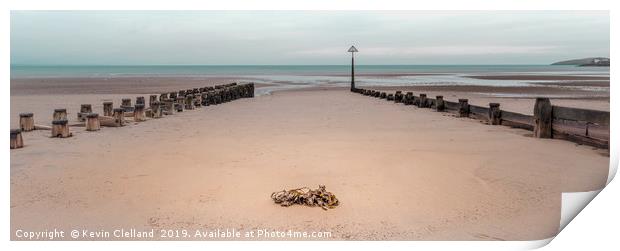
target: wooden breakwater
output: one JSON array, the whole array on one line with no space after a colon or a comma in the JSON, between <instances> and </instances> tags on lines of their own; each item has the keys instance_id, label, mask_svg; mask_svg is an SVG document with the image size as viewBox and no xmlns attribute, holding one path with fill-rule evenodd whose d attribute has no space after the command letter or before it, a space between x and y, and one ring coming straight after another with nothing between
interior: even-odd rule
<instances>
[{"instance_id":1,"label":"wooden breakwater","mask_svg":"<svg viewBox=\"0 0 620 251\"><path fill-rule=\"evenodd\" d=\"M456 102L443 99L443 96L429 97L425 94L413 95L412 91L405 94L401 91L397 91L393 94L375 90L356 88L352 92L389 101L406 105L411 105L421 108L428 108L440 112L450 112L455 114L459 117L467 117L480 120L491 125L501 125L533 131L536 138L556 138L605 149L609 149L610 141L610 112L566 107L552 105L548 98L536 98L533 115L529 115L502 110L500 103L490 103L488 107L479 106L469 104L469 99L460 99Z\"/></svg>"},{"instance_id":2,"label":"wooden breakwater","mask_svg":"<svg viewBox=\"0 0 620 251\"><path fill-rule=\"evenodd\" d=\"M243 84L232 83L228 84L188 89L151 95L147 106L144 96L136 97L134 106L129 98L123 98L120 106L115 109L112 101L103 102L103 116L93 112L91 104L81 104L76 121L69 121L66 108L58 108L53 110L51 125L43 125L35 124L35 117L33 113L20 113L19 129L11 129L10 150L25 147L22 134L34 130L50 130L52 138L65 138L73 136L70 127L84 127L86 131L93 132L100 131L102 127L123 127L129 122L143 122L152 119L157 119L186 110L194 110L198 108L221 104L243 98L253 98L255 91L254 83Z\"/></svg>"}]
</instances>

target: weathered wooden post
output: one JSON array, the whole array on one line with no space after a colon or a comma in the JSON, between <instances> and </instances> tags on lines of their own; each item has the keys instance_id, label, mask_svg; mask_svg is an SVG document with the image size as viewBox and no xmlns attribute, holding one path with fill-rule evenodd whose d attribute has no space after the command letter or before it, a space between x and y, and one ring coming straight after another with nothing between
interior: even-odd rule
<instances>
[{"instance_id":1,"label":"weathered wooden post","mask_svg":"<svg viewBox=\"0 0 620 251\"><path fill-rule=\"evenodd\" d=\"M150 95L149 98L149 107L152 107L153 102L158 101L157 96L158 95Z\"/></svg>"},{"instance_id":2,"label":"weathered wooden post","mask_svg":"<svg viewBox=\"0 0 620 251\"><path fill-rule=\"evenodd\" d=\"M23 146L23 140L22 136L21 131L20 129L11 129L10 132L10 149L15 149L22 148Z\"/></svg>"},{"instance_id":3,"label":"weathered wooden post","mask_svg":"<svg viewBox=\"0 0 620 251\"><path fill-rule=\"evenodd\" d=\"M420 94L419 97L418 107L422 108L426 108L427 106L427 95L425 94Z\"/></svg>"},{"instance_id":4,"label":"weathered wooden post","mask_svg":"<svg viewBox=\"0 0 620 251\"><path fill-rule=\"evenodd\" d=\"M155 102L151 103L151 114L153 118L161 118L162 116L162 112L161 103L157 101L153 101Z\"/></svg>"},{"instance_id":5,"label":"weathered wooden post","mask_svg":"<svg viewBox=\"0 0 620 251\"><path fill-rule=\"evenodd\" d=\"M51 131L52 135L50 136L55 137L64 138L71 137L72 135L69 131L68 120L64 119L60 119L62 120L56 120L52 121L52 127Z\"/></svg>"},{"instance_id":6,"label":"weathered wooden post","mask_svg":"<svg viewBox=\"0 0 620 251\"><path fill-rule=\"evenodd\" d=\"M195 108L198 108L202 106L201 93L199 92L195 92L197 93L193 94L193 104Z\"/></svg>"},{"instance_id":7,"label":"weathered wooden post","mask_svg":"<svg viewBox=\"0 0 620 251\"><path fill-rule=\"evenodd\" d=\"M183 112L184 108L185 96L177 96L176 101L175 99L174 109L178 112Z\"/></svg>"},{"instance_id":8,"label":"weathered wooden post","mask_svg":"<svg viewBox=\"0 0 620 251\"><path fill-rule=\"evenodd\" d=\"M91 104L81 104L80 108L80 112L77 114L78 120L78 121L83 122L86 120L85 114L86 115L92 112L92 108Z\"/></svg>"},{"instance_id":9,"label":"weathered wooden post","mask_svg":"<svg viewBox=\"0 0 620 251\"><path fill-rule=\"evenodd\" d=\"M114 124L119 127L125 125L124 113L124 109L120 108L114 108L113 111Z\"/></svg>"},{"instance_id":10,"label":"weathered wooden post","mask_svg":"<svg viewBox=\"0 0 620 251\"><path fill-rule=\"evenodd\" d=\"M67 113L66 109L62 108L58 109L55 109L53 115L53 120L66 120L67 118Z\"/></svg>"},{"instance_id":11,"label":"weathered wooden post","mask_svg":"<svg viewBox=\"0 0 620 251\"><path fill-rule=\"evenodd\" d=\"M220 104L224 102L223 99L223 91L220 86L220 89L216 90L215 93L214 100L215 98L215 103L216 105Z\"/></svg>"},{"instance_id":12,"label":"weathered wooden post","mask_svg":"<svg viewBox=\"0 0 620 251\"><path fill-rule=\"evenodd\" d=\"M489 112L488 116L489 124L492 125L500 125L501 123L501 115L500 104L498 103L489 103Z\"/></svg>"},{"instance_id":13,"label":"weathered wooden post","mask_svg":"<svg viewBox=\"0 0 620 251\"><path fill-rule=\"evenodd\" d=\"M28 132L26 131L31 131L35 129L33 114L34 113L21 113L19 114L20 118L19 122L21 131Z\"/></svg>"},{"instance_id":14,"label":"weathered wooden post","mask_svg":"<svg viewBox=\"0 0 620 251\"><path fill-rule=\"evenodd\" d=\"M386 100L389 101L393 101L394 99L394 94L391 94L391 93L387 95Z\"/></svg>"},{"instance_id":15,"label":"weathered wooden post","mask_svg":"<svg viewBox=\"0 0 620 251\"><path fill-rule=\"evenodd\" d=\"M395 103L401 103L403 99L403 96L402 91L396 91L396 93L394 95L394 99Z\"/></svg>"},{"instance_id":16,"label":"weathered wooden post","mask_svg":"<svg viewBox=\"0 0 620 251\"><path fill-rule=\"evenodd\" d=\"M406 105L411 105L413 104L414 96L413 98L413 94L412 92L408 92L404 95L403 99L403 103Z\"/></svg>"},{"instance_id":17,"label":"weathered wooden post","mask_svg":"<svg viewBox=\"0 0 620 251\"><path fill-rule=\"evenodd\" d=\"M459 117L468 117L469 115L469 110L468 99L458 99L459 104L459 108L458 113Z\"/></svg>"},{"instance_id":18,"label":"weathered wooden post","mask_svg":"<svg viewBox=\"0 0 620 251\"><path fill-rule=\"evenodd\" d=\"M386 99L387 95L385 92L381 92L380 97L382 99Z\"/></svg>"},{"instance_id":19,"label":"weathered wooden post","mask_svg":"<svg viewBox=\"0 0 620 251\"><path fill-rule=\"evenodd\" d=\"M193 99L194 95L192 94L188 94L185 99L185 109L189 110L193 110L194 108L194 104Z\"/></svg>"},{"instance_id":20,"label":"weathered wooden post","mask_svg":"<svg viewBox=\"0 0 620 251\"><path fill-rule=\"evenodd\" d=\"M123 98L122 100L121 107L129 107L133 106L131 104L131 99L129 98Z\"/></svg>"},{"instance_id":21,"label":"weathered wooden post","mask_svg":"<svg viewBox=\"0 0 620 251\"><path fill-rule=\"evenodd\" d=\"M134 117L134 121L139 122L145 121L145 105L143 104L136 104L134 108L134 112L133 113Z\"/></svg>"},{"instance_id":22,"label":"weathered wooden post","mask_svg":"<svg viewBox=\"0 0 620 251\"><path fill-rule=\"evenodd\" d=\"M175 112L174 102L171 98L164 100L162 104L163 108L163 114L168 115L173 115Z\"/></svg>"},{"instance_id":23,"label":"weathered wooden post","mask_svg":"<svg viewBox=\"0 0 620 251\"><path fill-rule=\"evenodd\" d=\"M552 138L553 135L552 130L552 106L550 102L549 98L537 98L535 104L533 113L534 115L534 124L535 122L534 131L534 136L538 138Z\"/></svg>"},{"instance_id":24,"label":"weathered wooden post","mask_svg":"<svg viewBox=\"0 0 620 251\"><path fill-rule=\"evenodd\" d=\"M168 93L162 93L161 95L160 93L159 100L159 101L163 101L167 99L168 99Z\"/></svg>"},{"instance_id":25,"label":"weathered wooden post","mask_svg":"<svg viewBox=\"0 0 620 251\"><path fill-rule=\"evenodd\" d=\"M250 93L249 97L252 98L253 98L255 94L254 95L255 90L254 83L249 83L250 90L249 91L249 95Z\"/></svg>"},{"instance_id":26,"label":"weathered wooden post","mask_svg":"<svg viewBox=\"0 0 620 251\"><path fill-rule=\"evenodd\" d=\"M145 105L145 97L143 96L139 96L137 97L136 98L136 104L141 104Z\"/></svg>"},{"instance_id":27,"label":"weathered wooden post","mask_svg":"<svg viewBox=\"0 0 620 251\"><path fill-rule=\"evenodd\" d=\"M103 102L103 112L104 116L112 116L113 114L113 102L109 101L105 102Z\"/></svg>"},{"instance_id":28,"label":"weathered wooden post","mask_svg":"<svg viewBox=\"0 0 620 251\"><path fill-rule=\"evenodd\" d=\"M445 102L444 104L443 96L439 95L435 97L437 98L436 99L435 104L436 111L440 112L444 111L445 107Z\"/></svg>"},{"instance_id":29,"label":"weathered wooden post","mask_svg":"<svg viewBox=\"0 0 620 251\"><path fill-rule=\"evenodd\" d=\"M201 99L201 105L204 106L209 106L208 93L209 92L204 92L200 95L202 96Z\"/></svg>"},{"instance_id":30,"label":"weathered wooden post","mask_svg":"<svg viewBox=\"0 0 620 251\"><path fill-rule=\"evenodd\" d=\"M100 130L100 124L99 117L97 113L90 113L86 115L86 130L89 131L96 131Z\"/></svg>"},{"instance_id":31,"label":"weathered wooden post","mask_svg":"<svg viewBox=\"0 0 620 251\"><path fill-rule=\"evenodd\" d=\"M131 99L127 98L122 99L122 100L120 108L121 108L125 111L123 112L133 112L134 108L132 105Z\"/></svg>"}]
</instances>

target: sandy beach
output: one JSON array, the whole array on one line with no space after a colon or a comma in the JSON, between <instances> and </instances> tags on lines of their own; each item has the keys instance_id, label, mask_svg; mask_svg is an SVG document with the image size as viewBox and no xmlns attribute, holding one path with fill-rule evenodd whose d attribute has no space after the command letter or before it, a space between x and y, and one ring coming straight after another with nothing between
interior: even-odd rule
<instances>
[{"instance_id":1,"label":"sandy beach","mask_svg":"<svg viewBox=\"0 0 620 251\"><path fill-rule=\"evenodd\" d=\"M98 132L87 132L81 127L70 128L75 136L65 139L49 138L49 130L24 133L25 148L11 150L11 232L21 229L39 231L61 227L92 230L127 228L164 230L169 229L208 229L326 231L332 234L329 240L537 240L555 236L558 232L562 192L592 191L603 188L607 179L609 160L607 151L560 140L531 138L531 131L486 125L475 120L365 97L334 86L284 91L202 108L118 128L104 128ZM101 112L103 100L113 100L116 106L124 98L232 81L236 78L194 79L135 78L131 79L78 79L73 82L49 80L56 85L37 85L35 80L11 80L11 127L17 127L18 112L34 112L37 123L49 124L53 108L66 108L72 121L81 103L91 103L95 112ZM473 105L500 101L502 108L530 114L535 94L558 95L551 102L573 107L609 110L609 97L603 92L587 92L547 87L502 90L486 87L484 92L473 87L381 87L387 90L426 92L430 95L443 95L449 100L467 97ZM275 191L306 186L314 188L323 183L341 202L337 208L326 211L305 206L279 207L269 197ZM533 97L497 96L502 94L527 93Z\"/></svg>"}]
</instances>

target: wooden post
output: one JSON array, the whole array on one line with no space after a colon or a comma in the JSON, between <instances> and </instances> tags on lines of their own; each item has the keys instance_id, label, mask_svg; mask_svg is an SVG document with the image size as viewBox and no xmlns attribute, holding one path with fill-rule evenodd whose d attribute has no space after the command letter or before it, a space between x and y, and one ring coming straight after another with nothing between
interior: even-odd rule
<instances>
[{"instance_id":1,"label":"wooden post","mask_svg":"<svg viewBox=\"0 0 620 251\"><path fill-rule=\"evenodd\" d=\"M67 118L67 114L66 109L62 108L60 109L55 109L53 115L53 120L66 120Z\"/></svg>"},{"instance_id":2,"label":"wooden post","mask_svg":"<svg viewBox=\"0 0 620 251\"><path fill-rule=\"evenodd\" d=\"M151 109L152 117L155 118L161 118L162 116L162 112L161 103L157 101L155 101L151 103Z\"/></svg>"},{"instance_id":3,"label":"wooden post","mask_svg":"<svg viewBox=\"0 0 620 251\"><path fill-rule=\"evenodd\" d=\"M113 116L113 102L107 101L108 102L103 102L103 112L104 116Z\"/></svg>"},{"instance_id":4,"label":"wooden post","mask_svg":"<svg viewBox=\"0 0 620 251\"><path fill-rule=\"evenodd\" d=\"M123 126L125 125L124 114L124 109L120 108L114 108L113 110L113 114L114 122L115 126Z\"/></svg>"},{"instance_id":5,"label":"wooden post","mask_svg":"<svg viewBox=\"0 0 620 251\"><path fill-rule=\"evenodd\" d=\"M458 113L459 117L468 117L469 115L469 110L468 99L458 99L459 104L459 108Z\"/></svg>"},{"instance_id":6,"label":"wooden post","mask_svg":"<svg viewBox=\"0 0 620 251\"><path fill-rule=\"evenodd\" d=\"M134 108L131 103L131 99L127 98L123 98L121 104L120 108L121 108L126 112L132 112Z\"/></svg>"},{"instance_id":7,"label":"wooden post","mask_svg":"<svg viewBox=\"0 0 620 251\"><path fill-rule=\"evenodd\" d=\"M489 124L492 125L500 125L501 123L501 115L500 104L498 103L489 103L489 112L488 116Z\"/></svg>"},{"instance_id":8,"label":"wooden post","mask_svg":"<svg viewBox=\"0 0 620 251\"><path fill-rule=\"evenodd\" d=\"M380 97L382 99L386 99L387 95L385 92L381 92Z\"/></svg>"},{"instance_id":9,"label":"wooden post","mask_svg":"<svg viewBox=\"0 0 620 251\"><path fill-rule=\"evenodd\" d=\"M422 108L426 108L427 106L427 95L425 94L420 94L419 97L418 107Z\"/></svg>"},{"instance_id":10,"label":"wooden post","mask_svg":"<svg viewBox=\"0 0 620 251\"><path fill-rule=\"evenodd\" d=\"M163 101L167 99L168 99L168 93L162 93L161 95L160 93L159 100L159 101Z\"/></svg>"},{"instance_id":11,"label":"wooden post","mask_svg":"<svg viewBox=\"0 0 620 251\"><path fill-rule=\"evenodd\" d=\"M202 103L201 97L201 93L199 92L195 92L197 93L193 94L193 103L194 107L201 107Z\"/></svg>"},{"instance_id":12,"label":"wooden post","mask_svg":"<svg viewBox=\"0 0 620 251\"><path fill-rule=\"evenodd\" d=\"M193 99L194 95L193 94L189 94L186 96L185 103L185 109L189 110L193 110L194 108L194 104Z\"/></svg>"},{"instance_id":13,"label":"wooden post","mask_svg":"<svg viewBox=\"0 0 620 251\"><path fill-rule=\"evenodd\" d=\"M255 94L254 93L255 89L254 91L255 87L254 89L254 83L249 83L250 90L249 92L250 96L248 97L253 98Z\"/></svg>"},{"instance_id":14,"label":"wooden post","mask_svg":"<svg viewBox=\"0 0 620 251\"><path fill-rule=\"evenodd\" d=\"M21 113L19 114L20 118L19 122L21 131L28 132L26 131L31 131L35 129L35 125L33 115L33 113Z\"/></svg>"},{"instance_id":15,"label":"wooden post","mask_svg":"<svg viewBox=\"0 0 620 251\"><path fill-rule=\"evenodd\" d=\"M179 93L176 92L172 92L169 94L169 98L173 100L175 100L177 98L177 94Z\"/></svg>"},{"instance_id":16,"label":"wooden post","mask_svg":"<svg viewBox=\"0 0 620 251\"><path fill-rule=\"evenodd\" d=\"M201 99L201 105L203 106L207 106L209 105L208 94L207 92L204 92L200 95L202 96Z\"/></svg>"},{"instance_id":17,"label":"wooden post","mask_svg":"<svg viewBox=\"0 0 620 251\"><path fill-rule=\"evenodd\" d=\"M80 108L80 112L77 114L78 120L78 121L83 122L86 120L85 114L86 115L92 112L92 108L91 104L81 104Z\"/></svg>"},{"instance_id":18,"label":"wooden post","mask_svg":"<svg viewBox=\"0 0 620 251\"><path fill-rule=\"evenodd\" d=\"M405 96L404 97L403 103L406 105L413 105L414 101L414 99L413 92L407 92Z\"/></svg>"},{"instance_id":19,"label":"wooden post","mask_svg":"<svg viewBox=\"0 0 620 251\"><path fill-rule=\"evenodd\" d=\"M435 104L436 111L440 112L444 111L445 107L445 102L444 104L443 96L439 95L437 96L436 97L436 106Z\"/></svg>"},{"instance_id":20,"label":"wooden post","mask_svg":"<svg viewBox=\"0 0 620 251\"><path fill-rule=\"evenodd\" d=\"M69 131L68 121L65 119L61 119L63 120L56 120L52 121L52 128L51 133L52 133L51 137L65 138L69 137L73 136L72 135Z\"/></svg>"},{"instance_id":21,"label":"wooden post","mask_svg":"<svg viewBox=\"0 0 620 251\"><path fill-rule=\"evenodd\" d=\"M394 95L394 99L395 103L401 103L403 99L403 96L402 91L396 91L396 93Z\"/></svg>"},{"instance_id":22,"label":"wooden post","mask_svg":"<svg viewBox=\"0 0 620 251\"><path fill-rule=\"evenodd\" d=\"M139 96L137 97L136 98L136 104L140 104L145 105L145 97L143 96Z\"/></svg>"},{"instance_id":23,"label":"wooden post","mask_svg":"<svg viewBox=\"0 0 620 251\"><path fill-rule=\"evenodd\" d=\"M131 103L131 99L127 98L123 98L122 101L121 106L132 106Z\"/></svg>"},{"instance_id":24,"label":"wooden post","mask_svg":"<svg viewBox=\"0 0 620 251\"><path fill-rule=\"evenodd\" d=\"M90 113L86 115L86 130L89 131L96 131L100 130L100 124L99 117L97 113Z\"/></svg>"},{"instance_id":25,"label":"wooden post","mask_svg":"<svg viewBox=\"0 0 620 251\"><path fill-rule=\"evenodd\" d=\"M175 99L174 109L178 112L183 112L184 108L185 97L183 96L177 96L176 101Z\"/></svg>"},{"instance_id":26,"label":"wooden post","mask_svg":"<svg viewBox=\"0 0 620 251\"><path fill-rule=\"evenodd\" d=\"M387 101L393 101L394 99L394 94L388 94L386 98Z\"/></svg>"},{"instance_id":27,"label":"wooden post","mask_svg":"<svg viewBox=\"0 0 620 251\"><path fill-rule=\"evenodd\" d=\"M149 98L149 107L152 107L152 103L156 101L158 101L157 96L158 95L150 95Z\"/></svg>"},{"instance_id":28,"label":"wooden post","mask_svg":"<svg viewBox=\"0 0 620 251\"><path fill-rule=\"evenodd\" d=\"M221 86L220 89L216 90L214 94L215 96L214 95L215 104L217 105L223 103L223 98L222 98L223 96Z\"/></svg>"},{"instance_id":29,"label":"wooden post","mask_svg":"<svg viewBox=\"0 0 620 251\"><path fill-rule=\"evenodd\" d=\"M134 116L134 121L139 122L145 121L146 120L145 115L145 105L143 104L136 104L134 110L133 114Z\"/></svg>"},{"instance_id":30,"label":"wooden post","mask_svg":"<svg viewBox=\"0 0 620 251\"><path fill-rule=\"evenodd\" d=\"M164 99L163 106L164 114L167 115L173 115L175 112L174 101L171 99L166 99L165 101Z\"/></svg>"},{"instance_id":31,"label":"wooden post","mask_svg":"<svg viewBox=\"0 0 620 251\"><path fill-rule=\"evenodd\" d=\"M534 124L535 122L534 131L534 137L541 138L552 138L553 134L552 133L552 106L550 102L549 98L537 98L535 104L533 113L534 115Z\"/></svg>"},{"instance_id":32,"label":"wooden post","mask_svg":"<svg viewBox=\"0 0 620 251\"><path fill-rule=\"evenodd\" d=\"M20 129L11 129L10 132L10 149L15 149L22 148L23 146L23 140L22 136L21 131Z\"/></svg>"}]
</instances>

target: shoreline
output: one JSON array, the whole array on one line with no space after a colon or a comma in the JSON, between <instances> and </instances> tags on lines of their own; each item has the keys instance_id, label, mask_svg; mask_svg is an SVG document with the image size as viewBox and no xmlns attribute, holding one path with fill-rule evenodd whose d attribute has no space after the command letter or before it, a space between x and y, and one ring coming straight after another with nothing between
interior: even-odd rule
<instances>
[{"instance_id":1,"label":"shoreline","mask_svg":"<svg viewBox=\"0 0 620 251\"><path fill-rule=\"evenodd\" d=\"M11 80L11 107L10 119L12 128L17 126L18 114L22 112L34 112L36 121L41 120L45 121L54 108L66 108L70 114L77 113L80 103L92 104L94 108L100 107L103 101L112 101L119 105L122 98L131 98L174 91L181 89L235 82L241 78L197 78L193 77L173 78L154 77L150 78L133 77L131 78L74 78ZM545 96L552 98L553 102L563 106L609 111L609 90L602 91L595 88L591 91L573 88L574 86L559 87L551 85L519 86L502 87L498 86L464 85L422 85L410 86L362 85L358 87L370 88L392 92L399 90L406 92L425 93L430 96L444 95L447 100L462 98L469 98L471 103L485 106L492 102L501 102L504 109L531 115L534 97ZM341 90L347 92L349 88L335 85L315 85L295 84L255 83L257 95L316 90Z\"/></svg>"}]
</instances>

